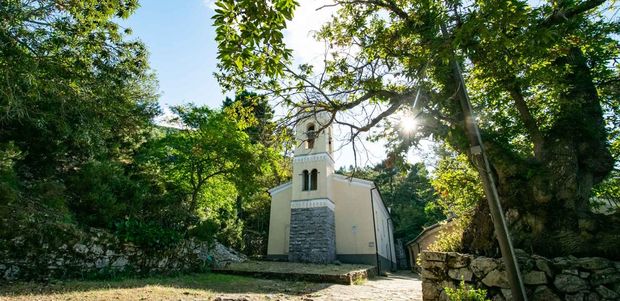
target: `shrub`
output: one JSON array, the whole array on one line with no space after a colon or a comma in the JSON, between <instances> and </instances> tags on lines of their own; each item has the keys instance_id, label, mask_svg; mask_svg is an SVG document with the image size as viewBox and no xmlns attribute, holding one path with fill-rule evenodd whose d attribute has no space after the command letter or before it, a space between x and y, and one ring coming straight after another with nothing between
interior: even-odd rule
<instances>
[{"instance_id":1,"label":"shrub","mask_svg":"<svg viewBox=\"0 0 620 301\"><path fill-rule=\"evenodd\" d=\"M464 280L461 280L459 287L454 289L449 287L445 287L444 289L449 300L454 301L487 301L487 291L483 289L474 289L470 287L465 284Z\"/></svg>"},{"instance_id":2,"label":"shrub","mask_svg":"<svg viewBox=\"0 0 620 301\"><path fill-rule=\"evenodd\" d=\"M196 238L200 240L209 242L213 242L217 233L219 229L218 223L212 220L206 220L201 222L193 228L189 230L190 236Z\"/></svg>"},{"instance_id":3,"label":"shrub","mask_svg":"<svg viewBox=\"0 0 620 301\"><path fill-rule=\"evenodd\" d=\"M436 241L429 245L428 250L438 252L457 252L461 251L461 245L464 228L467 224L468 220L464 218L458 218L455 220L453 220L454 226L450 227L446 227L440 230L437 237Z\"/></svg>"},{"instance_id":4,"label":"shrub","mask_svg":"<svg viewBox=\"0 0 620 301\"><path fill-rule=\"evenodd\" d=\"M165 228L158 224L153 222L145 222L133 219L128 219L121 222L117 222L115 226L115 235L122 241L132 243L145 249L146 250L156 250L169 247L177 243L182 239L182 235L177 231L175 229Z\"/></svg>"}]
</instances>

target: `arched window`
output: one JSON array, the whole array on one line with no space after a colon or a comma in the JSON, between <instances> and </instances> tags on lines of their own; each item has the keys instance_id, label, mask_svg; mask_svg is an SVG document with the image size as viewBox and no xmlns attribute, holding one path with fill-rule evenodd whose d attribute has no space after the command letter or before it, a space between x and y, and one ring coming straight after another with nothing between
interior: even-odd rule
<instances>
[{"instance_id":1,"label":"arched window","mask_svg":"<svg viewBox=\"0 0 620 301\"><path fill-rule=\"evenodd\" d=\"M307 149L311 149L314 147L315 137L315 128L314 124L309 124L307 128L306 134L307 136L307 142L306 146Z\"/></svg>"},{"instance_id":2,"label":"arched window","mask_svg":"<svg viewBox=\"0 0 620 301\"><path fill-rule=\"evenodd\" d=\"M318 173L317 169L313 169L311 173L310 184L310 190L317 190Z\"/></svg>"},{"instance_id":3,"label":"arched window","mask_svg":"<svg viewBox=\"0 0 620 301\"><path fill-rule=\"evenodd\" d=\"M309 179L309 174L308 170L304 170L302 174L302 191L308 191L310 186Z\"/></svg>"}]
</instances>

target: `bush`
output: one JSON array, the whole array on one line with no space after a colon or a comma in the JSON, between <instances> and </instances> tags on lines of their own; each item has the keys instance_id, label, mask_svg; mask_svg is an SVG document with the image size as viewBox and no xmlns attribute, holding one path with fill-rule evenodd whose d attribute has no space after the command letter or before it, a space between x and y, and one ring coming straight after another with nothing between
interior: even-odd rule
<instances>
[{"instance_id":1,"label":"bush","mask_svg":"<svg viewBox=\"0 0 620 301\"><path fill-rule=\"evenodd\" d=\"M428 250L436 252L460 252L462 248L462 242L463 232L465 227L468 223L469 219L467 218L457 218L451 222L456 224L451 227L445 227L440 230L438 234L437 238L433 243L429 245Z\"/></svg>"},{"instance_id":2,"label":"bush","mask_svg":"<svg viewBox=\"0 0 620 301\"><path fill-rule=\"evenodd\" d=\"M115 235L122 241L132 243L145 249L146 250L156 250L170 247L178 242L182 239L182 235L177 231L175 229L165 228L158 224L153 222L145 222L133 219L129 219L115 224Z\"/></svg>"},{"instance_id":3,"label":"bush","mask_svg":"<svg viewBox=\"0 0 620 301\"><path fill-rule=\"evenodd\" d=\"M120 164L109 162L99 162L95 161L87 164L80 169L77 173L70 177L67 185L68 190L72 195L70 203L70 207L79 222L88 226L104 228L111 228L115 222L120 221L130 215L130 206L134 208L140 208L142 201L140 191L140 187L125 174L124 170Z\"/></svg>"},{"instance_id":4,"label":"bush","mask_svg":"<svg viewBox=\"0 0 620 301\"><path fill-rule=\"evenodd\" d=\"M22 158L22 152L12 143L8 143L6 144L0 145L0 204L9 204L9 203L17 200L19 193L19 181L14 169L15 162Z\"/></svg>"},{"instance_id":5,"label":"bush","mask_svg":"<svg viewBox=\"0 0 620 301\"><path fill-rule=\"evenodd\" d=\"M487 301L487 291L483 289L474 289L464 284L466 283L462 279L458 288L453 289L449 287L445 287L444 289L449 300L454 301Z\"/></svg>"},{"instance_id":6,"label":"bush","mask_svg":"<svg viewBox=\"0 0 620 301\"><path fill-rule=\"evenodd\" d=\"M193 228L189 230L189 235L200 240L209 242L209 243L213 242L218 231L219 227L218 223L212 220L206 220L201 222Z\"/></svg>"}]
</instances>

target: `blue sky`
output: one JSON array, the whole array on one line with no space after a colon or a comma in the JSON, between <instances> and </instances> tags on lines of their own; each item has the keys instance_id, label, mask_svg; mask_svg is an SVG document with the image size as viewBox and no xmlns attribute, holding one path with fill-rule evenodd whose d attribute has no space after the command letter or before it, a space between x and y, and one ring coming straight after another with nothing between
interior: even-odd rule
<instances>
[{"instance_id":1,"label":"blue sky","mask_svg":"<svg viewBox=\"0 0 620 301\"><path fill-rule=\"evenodd\" d=\"M144 42L149 50L150 54L149 60L152 68L156 71L159 82L161 96L159 101L163 106L181 104L191 102L202 105L206 104L212 107L219 107L224 97L218 84L213 75L216 70L216 61L217 50L215 42L215 32L210 19L214 12L202 1L198 0L186 1L151 1L141 1L141 6L129 19L122 22L123 26L130 27L133 31L133 37L137 38Z\"/></svg>"},{"instance_id":2,"label":"blue sky","mask_svg":"<svg viewBox=\"0 0 620 301\"><path fill-rule=\"evenodd\" d=\"M217 69L217 47L215 41L215 30L212 26L213 0L185 0L181 1L145 0L140 2L141 6L129 19L120 21L122 26L132 28L134 37L144 42L150 53L149 61L158 78L160 94L160 104L164 109L171 105L177 105L192 102L198 105L207 105L213 108L221 107L224 96L213 74ZM322 24L329 20L335 8L317 9L331 0L302 0L296 10L294 19L288 23L285 33L285 41L288 47L292 49L296 62L316 63L322 61L324 45L312 39L312 32L318 30ZM357 152L359 165L374 165L384 159L385 149L382 142L365 142L363 148L369 151ZM339 139L340 129L336 127L334 133L337 152L335 154L336 167L353 165L355 161L351 145ZM425 159L419 154L410 153L409 161L420 161ZM225 93L229 96L234 96L234 91Z\"/></svg>"}]
</instances>

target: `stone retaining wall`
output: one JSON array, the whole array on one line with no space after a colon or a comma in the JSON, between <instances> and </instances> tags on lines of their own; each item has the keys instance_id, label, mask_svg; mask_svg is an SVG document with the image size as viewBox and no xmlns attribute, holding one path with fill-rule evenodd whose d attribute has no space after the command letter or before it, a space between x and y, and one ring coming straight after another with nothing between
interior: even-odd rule
<instances>
[{"instance_id":1,"label":"stone retaining wall","mask_svg":"<svg viewBox=\"0 0 620 301\"><path fill-rule=\"evenodd\" d=\"M529 300L544 300L548 301L563 300L595 301L600 300L620 300L620 263L597 257L576 258L572 256L549 259L540 256L527 254L521 250L517 250L517 258L519 263ZM512 300L510 290L502 260L485 257L478 257L466 254L437 252L423 252L420 258L423 294L424 300L448 300L444 291L445 287L457 287L462 278L470 287L486 289L488 293L487 297L492 300Z\"/></svg>"},{"instance_id":2,"label":"stone retaining wall","mask_svg":"<svg viewBox=\"0 0 620 301\"><path fill-rule=\"evenodd\" d=\"M209 264L223 265L229 262L245 260L245 256L237 253L216 242L212 247L205 242L190 240L184 240L172 247L160 250L145 251L132 244L122 243L114 236L104 231L98 230L91 230L77 234L70 231L55 233L59 235L67 235L61 239L53 239L49 237L42 236L35 241L28 237L18 235L13 239L0 243L0 284L4 281L27 280L45 281L51 278L80 278L103 277L125 274L145 275L150 274L167 274L179 272L203 271Z\"/></svg>"}]
</instances>

